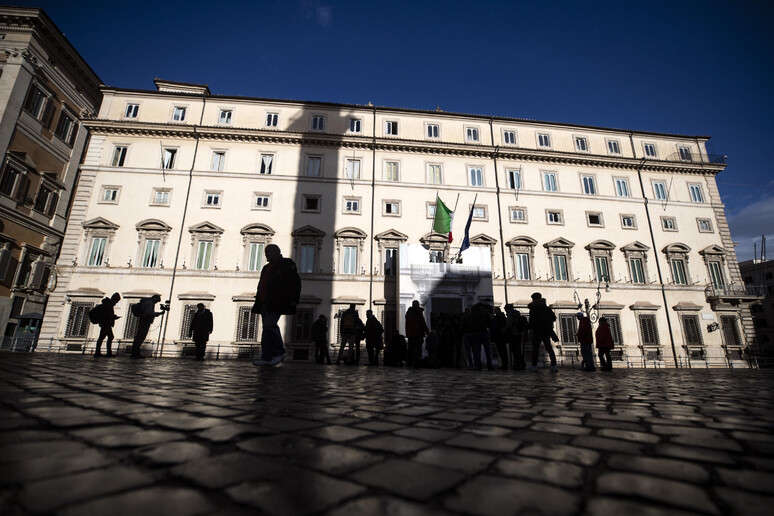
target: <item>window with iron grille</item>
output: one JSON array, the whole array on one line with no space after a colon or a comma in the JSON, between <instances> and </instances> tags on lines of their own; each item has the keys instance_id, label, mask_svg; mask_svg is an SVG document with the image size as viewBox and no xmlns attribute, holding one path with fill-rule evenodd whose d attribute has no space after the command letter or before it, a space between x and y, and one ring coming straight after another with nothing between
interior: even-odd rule
<instances>
[{"instance_id":1,"label":"window with iron grille","mask_svg":"<svg viewBox=\"0 0 774 516\"><path fill-rule=\"evenodd\" d=\"M197 306L194 304L188 304L184 305L182 322L180 336L180 340L190 340L189 333L192 320L194 314L197 310Z\"/></svg>"},{"instance_id":2,"label":"window with iron grille","mask_svg":"<svg viewBox=\"0 0 774 516\"><path fill-rule=\"evenodd\" d=\"M237 336L236 340L242 342L253 342L257 341L258 319L259 315L251 312L251 306L244 306L239 307L238 318Z\"/></svg>"},{"instance_id":3,"label":"window with iron grille","mask_svg":"<svg viewBox=\"0 0 774 516\"><path fill-rule=\"evenodd\" d=\"M617 347L621 347L623 344L621 328L620 321L620 317L615 314L607 314L600 316L606 318L609 325L614 344Z\"/></svg>"},{"instance_id":4,"label":"window with iron grille","mask_svg":"<svg viewBox=\"0 0 774 516\"><path fill-rule=\"evenodd\" d=\"M310 308L298 308L294 317L294 342L309 342L311 339L311 328L313 320L313 310Z\"/></svg>"},{"instance_id":5,"label":"window with iron grille","mask_svg":"<svg viewBox=\"0 0 774 516\"><path fill-rule=\"evenodd\" d=\"M574 315L568 314L560 314L559 317L561 336L560 334L561 341L563 345L577 345L576 337L577 329L576 319Z\"/></svg>"},{"instance_id":6,"label":"window with iron grille","mask_svg":"<svg viewBox=\"0 0 774 516\"><path fill-rule=\"evenodd\" d=\"M642 343L642 345L649 346L655 346L659 345L659 341L658 336L655 315L639 315L639 321Z\"/></svg>"},{"instance_id":7,"label":"window with iron grille","mask_svg":"<svg viewBox=\"0 0 774 516\"><path fill-rule=\"evenodd\" d=\"M689 346L701 346L703 345L698 315L684 315L682 318L685 340L685 344Z\"/></svg>"},{"instance_id":8,"label":"window with iron grille","mask_svg":"<svg viewBox=\"0 0 774 516\"><path fill-rule=\"evenodd\" d=\"M734 316L721 316L721 324L726 346L742 346L742 341L737 322L737 318Z\"/></svg>"},{"instance_id":9,"label":"window with iron grille","mask_svg":"<svg viewBox=\"0 0 774 516\"><path fill-rule=\"evenodd\" d=\"M94 305L94 303L86 302L73 302L71 305L65 336L72 338L84 338L88 335L89 324L88 313Z\"/></svg>"},{"instance_id":10,"label":"window with iron grille","mask_svg":"<svg viewBox=\"0 0 774 516\"><path fill-rule=\"evenodd\" d=\"M124 333L124 339L132 339L135 337L139 320L139 318L132 313L133 306L139 303L139 301L134 303L130 303L126 315Z\"/></svg>"}]
</instances>

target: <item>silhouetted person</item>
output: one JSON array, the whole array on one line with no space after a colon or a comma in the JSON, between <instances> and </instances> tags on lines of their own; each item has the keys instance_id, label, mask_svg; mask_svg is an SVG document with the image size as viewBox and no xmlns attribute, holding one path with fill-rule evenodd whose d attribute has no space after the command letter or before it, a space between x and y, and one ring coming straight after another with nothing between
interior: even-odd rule
<instances>
[{"instance_id":1,"label":"silhouetted person","mask_svg":"<svg viewBox=\"0 0 774 516\"><path fill-rule=\"evenodd\" d=\"M369 365L378 366L379 360L379 354L383 347L383 343L382 336L384 332L383 326L373 314L372 310L367 310L366 312L365 335L366 347L369 359Z\"/></svg>"},{"instance_id":2,"label":"silhouetted person","mask_svg":"<svg viewBox=\"0 0 774 516\"><path fill-rule=\"evenodd\" d=\"M213 319L212 312L206 308L203 303L197 303L197 310L194 314L189 329L189 336L192 336L194 342L196 347L196 356L195 360L199 361L203 361L205 356L206 346L209 336L213 329Z\"/></svg>"},{"instance_id":3,"label":"silhouetted person","mask_svg":"<svg viewBox=\"0 0 774 516\"><path fill-rule=\"evenodd\" d=\"M137 330L133 342L131 356L132 359L137 359L144 358L141 354L141 345L145 340L151 325L156 317L162 315L165 309L162 304L160 312L155 312L155 304L161 301L161 295L155 294L149 298L143 298L139 301Z\"/></svg>"},{"instance_id":4,"label":"silhouetted person","mask_svg":"<svg viewBox=\"0 0 774 516\"><path fill-rule=\"evenodd\" d=\"M270 244L265 247L264 253L268 262L262 269L252 313L261 313L262 326L261 347L261 359L253 362L254 365L263 365L274 366L285 358L286 351L278 324L280 316L295 314L301 291L301 282L296 265L293 260L282 256L280 248L274 244Z\"/></svg>"},{"instance_id":5,"label":"silhouetted person","mask_svg":"<svg viewBox=\"0 0 774 516\"><path fill-rule=\"evenodd\" d=\"M460 324L462 339L462 347L464 354L465 363L468 369L472 369L475 368L475 362L473 356L473 334L471 324L471 307L467 307L464 312L461 318L461 324ZM458 359L458 365L459 363L459 357Z\"/></svg>"},{"instance_id":6,"label":"silhouetted person","mask_svg":"<svg viewBox=\"0 0 774 516\"><path fill-rule=\"evenodd\" d=\"M113 329L115 320L119 318L114 312L114 308L121 298L120 294L116 292L110 298L106 297L102 300L99 310L98 323L100 330L96 345L94 356L98 357L102 356L101 347L103 340L107 337L106 346L107 351L106 356L113 357L112 348L112 342L114 338Z\"/></svg>"},{"instance_id":7,"label":"silhouetted person","mask_svg":"<svg viewBox=\"0 0 774 516\"><path fill-rule=\"evenodd\" d=\"M405 317L406 338L408 339L408 347L407 366L414 367L419 365L418 363L422 356L422 347L425 335L429 334L429 330L424 317L424 309L420 308L419 301L414 300L411 307L407 311Z\"/></svg>"},{"instance_id":8,"label":"silhouetted person","mask_svg":"<svg viewBox=\"0 0 774 516\"><path fill-rule=\"evenodd\" d=\"M349 308L342 313L340 320L340 331L342 340L336 362L338 366L340 363L345 349L348 343L350 347L350 362L358 365L360 356L360 342L364 329L364 325L357 312L355 304L350 304Z\"/></svg>"},{"instance_id":9,"label":"silhouetted person","mask_svg":"<svg viewBox=\"0 0 774 516\"><path fill-rule=\"evenodd\" d=\"M580 345L580 349L582 357L581 371L595 371L595 366L592 349L593 343L593 332L590 319L581 312L579 312L575 315L579 322L576 337Z\"/></svg>"},{"instance_id":10,"label":"silhouetted person","mask_svg":"<svg viewBox=\"0 0 774 516\"><path fill-rule=\"evenodd\" d=\"M507 337L505 332L507 320L505 314L503 314L499 307L496 307L494 317L492 321L490 333L491 339L495 343L500 360L500 370L507 370L509 362L507 343Z\"/></svg>"},{"instance_id":11,"label":"silhouetted person","mask_svg":"<svg viewBox=\"0 0 774 516\"><path fill-rule=\"evenodd\" d=\"M316 363L322 365L327 359L327 364L330 365L331 361L328 348L328 338L327 334L328 330L327 319L322 313L312 325L311 330L311 335L312 339L315 344L315 359Z\"/></svg>"},{"instance_id":12,"label":"silhouetted person","mask_svg":"<svg viewBox=\"0 0 774 516\"><path fill-rule=\"evenodd\" d=\"M512 369L517 370L524 370L526 366L524 358L524 352L523 343L526 335L528 322L526 317L522 316L518 310L514 309L513 304L507 304L505 308L507 316L506 329L506 335L510 351L511 365Z\"/></svg>"},{"instance_id":13,"label":"silhouetted person","mask_svg":"<svg viewBox=\"0 0 774 516\"><path fill-rule=\"evenodd\" d=\"M610 328L606 318L602 317L599 321L599 325L596 331L596 348L597 346L600 362L600 369L603 371L612 371L611 351L614 347L614 343Z\"/></svg>"},{"instance_id":14,"label":"silhouetted person","mask_svg":"<svg viewBox=\"0 0 774 516\"><path fill-rule=\"evenodd\" d=\"M551 342L552 335L554 335L553 326L556 317L553 311L546 304L545 300L540 293L533 293L531 297L533 301L528 305L529 309L529 327L532 331L532 363L530 369L537 370L537 362L540 343L544 344L546 350L550 358L552 371L558 371L556 357Z\"/></svg>"},{"instance_id":15,"label":"silhouetted person","mask_svg":"<svg viewBox=\"0 0 774 516\"><path fill-rule=\"evenodd\" d=\"M386 347L384 353L384 365L391 367L398 367L402 366L407 354L407 346L405 337L398 333L394 333Z\"/></svg>"},{"instance_id":16,"label":"silhouetted person","mask_svg":"<svg viewBox=\"0 0 774 516\"><path fill-rule=\"evenodd\" d=\"M491 325L492 315L490 311L491 307L482 303L478 303L472 307L470 315L470 321L473 349L473 359L476 369L482 370L481 355L481 349L483 345L488 370L493 370L489 332Z\"/></svg>"}]
</instances>

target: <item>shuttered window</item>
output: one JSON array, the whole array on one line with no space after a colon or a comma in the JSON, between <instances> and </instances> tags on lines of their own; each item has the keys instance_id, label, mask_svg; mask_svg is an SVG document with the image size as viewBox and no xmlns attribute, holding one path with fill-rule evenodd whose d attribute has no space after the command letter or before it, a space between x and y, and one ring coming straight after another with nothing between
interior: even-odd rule
<instances>
[{"instance_id":1,"label":"shuttered window","mask_svg":"<svg viewBox=\"0 0 774 516\"><path fill-rule=\"evenodd\" d=\"M566 314L560 314L559 317L561 336L560 334L561 341L563 345L577 345L576 336L577 330L576 319L574 315Z\"/></svg>"},{"instance_id":2,"label":"shuttered window","mask_svg":"<svg viewBox=\"0 0 774 516\"><path fill-rule=\"evenodd\" d=\"M698 316L694 315L684 315L682 318L685 341L686 345L691 346L702 346L703 343L701 333Z\"/></svg>"},{"instance_id":3,"label":"shuttered window","mask_svg":"<svg viewBox=\"0 0 774 516\"><path fill-rule=\"evenodd\" d=\"M243 306L239 308L237 335L237 341L244 342L253 342L257 341L258 315L251 312L251 306Z\"/></svg>"},{"instance_id":4,"label":"shuttered window","mask_svg":"<svg viewBox=\"0 0 774 516\"><path fill-rule=\"evenodd\" d=\"M737 318L733 316L721 316L721 324L726 346L742 346L742 341L737 322Z\"/></svg>"},{"instance_id":5,"label":"shuttered window","mask_svg":"<svg viewBox=\"0 0 774 516\"><path fill-rule=\"evenodd\" d=\"M308 308L298 308L294 317L294 342L309 342L311 339L311 328L312 324L313 310Z\"/></svg>"},{"instance_id":6,"label":"shuttered window","mask_svg":"<svg viewBox=\"0 0 774 516\"><path fill-rule=\"evenodd\" d=\"M140 301L133 303L129 304L125 320L124 339L133 339L136 334L139 318L132 314L132 310L134 306Z\"/></svg>"},{"instance_id":7,"label":"shuttered window","mask_svg":"<svg viewBox=\"0 0 774 516\"><path fill-rule=\"evenodd\" d=\"M620 318L618 315L610 314L606 314L601 316L606 318L608 322L615 346L619 347L623 345L621 326L620 322Z\"/></svg>"},{"instance_id":8,"label":"shuttered window","mask_svg":"<svg viewBox=\"0 0 774 516\"><path fill-rule=\"evenodd\" d=\"M648 346L657 346L659 342L656 321L654 315L640 315L639 320L642 342L643 345Z\"/></svg>"},{"instance_id":9,"label":"shuttered window","mask_svg":"<svg viewBox=\"0 0 774 516\"><path fill-rule=\"evenodd\" d=\"M94 305L94 303L86 302L72 302L65 336L72 338L84 338L87 336L90 323L88 317L88 313Z\"/></svg>"},{"instance_id":10,"label":"shuttered window","mask_svg":"<svg viewBox=\"0 0 774 516\"><path fill-rule=\"evenodd\" d=\"M183 314L180 336L180 340L190 340L189 333L192 320L194 314L197 310L197 305L189 304L184 306L183 310Z\"/></svg>"}]
</instances>

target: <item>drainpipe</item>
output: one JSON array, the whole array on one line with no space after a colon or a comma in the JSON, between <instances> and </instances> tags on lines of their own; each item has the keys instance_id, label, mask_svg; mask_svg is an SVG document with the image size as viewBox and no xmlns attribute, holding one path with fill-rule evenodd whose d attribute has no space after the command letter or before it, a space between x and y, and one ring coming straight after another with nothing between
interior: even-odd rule
<instances>
[{"instance_id":1,"label":"drainpipe","mask_svg":"<svg viewBox=\"0 0 774 516\"><path fill-rule=\"evenodd\" d=\"M372 305L373 301L373 275L374 277L373 266L374 259L373 256L374 244L375 204L375 190L376 160L375 154L376 146L376 105L373 108L372 133L372 173L371 196L371 210L370 231L371 237L369 238L370 243L369 278L369 301L368 303L369 309L373 309Z\"/></svg>"},{"instance_id":2,"label":"drainpipe","mask_svg":"<svg viewBox=\"0 0 774 516\"><path fill-rule=\"evenodd\" d=\"M171 283L167 300L171 303L175 283L181 245L182 239L189 202L192 183L193 172L197 155L200 138L197 128L202 125L204 112L206 105L206 92L202 94L203 104L199 124L193 126L195 145L191 168L189 170L188 181L184 209L181 220L180 230L172 273ZM163 357L163 350L169 318L169 312L167 312L167 316L164 321L158 357Z\"/></svg>"},{"instance_id":3,"label":"drainpipe","mask_svg":"<svg viewBox=\"0 0 774 516\"><path fill-rule=\"evenodd\" d=\"M495 177L498 221L498 226L500 239L501 257L503 277L504 298L506 305L508 302L507 277L503 231L502 215L501 206L499 180L499 174L497 164L497 157L499 153L499 146L494 146L493 119L489 120L491 143L495 148L493 158Z\"/></svg>"},{"instance_id":4,"label":"drainpipe","mask_svg":"<svg viewBox=\"0 0 774 516\"><path fill-rule=\"evenodd\" d=\"M669 334L675 367L679 368L676 352L675 341L669 311L665 288L656 245L653 228L650 215L648 199L645 193L641 171L646 159L643 157L637 167L638 178L645 209L647 222L652 244L660 287L665 309L666 320ZM633 135L631 132L629 136L633 157L636 157L636 152L633 140Z\"/></svg>"}]
</instances>

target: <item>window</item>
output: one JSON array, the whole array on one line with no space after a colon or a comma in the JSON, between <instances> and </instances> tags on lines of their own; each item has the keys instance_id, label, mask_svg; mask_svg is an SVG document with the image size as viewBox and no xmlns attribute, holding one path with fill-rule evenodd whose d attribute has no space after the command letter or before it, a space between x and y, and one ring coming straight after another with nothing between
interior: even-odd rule
<instances>
[{"instance_id":1,"label":"window","mask_svg":"<svg viewBox=\"0 0 774 516\"><path fill-rule=\"evenodd\" d=\"M343 246L343 253L342 274L357 274L357 255L358 249L354 246Z\"/></svg>"},{"instance_id":2,"label":"window","mask_svg":"<svg viewBox=\"0 0 774 516\"><path fill-rule=\"evenodd\" d=\"M710 219L703 219L697 218L698 229L700 233L701 232L709 233L713 232L712 225L712 223Z\"/></svg>"},{"instance_id":3,"label":"window","mask_svg":"<svg viewBox=\"0 0 774 516\"><path fill-rule=\"evenodd\" d=\"M529 255L525 253L518 253L514 255L515 267L515 279L522 280L531 280L530 270L530 266Z\"/></svg>"},{"instance_id":4,"label":"window","mask_svg":"<svg viewBox=\"0 0 774 516\"><path fill-rule=\"evenodd\" d=\"M385 163L385 181L395 182L399 181L399 162L389 161Z\"/></svg>"},{"instance_id":5,"label":"window","mask_svg":"<svg viewBox=\"0 0 774 516\"><path fill-rule=\"evenodd\" d=\"M219 113L218 123L222 124L231 124L232 122L232 110L227 110L221 109Z\"/></svg>"},{"instance_id":6,"label":"window","mask_svg":"<svg viewBox=\"0 0 774 516\"><path fill-rule=\"evenodd\" d=\"M152 195L151 205L159 205L168 206L170 203L170 197L171 191L168 189L154 189Z\"/></svg>"},{"instance_id":7,"label":"window","mask_svg":"<svg viewBox=\"0 0 774 516\"><path fill-rule=\"evenodd\" d=\"M659 342L655 315L647 314L642 314L638 316L641 335L641 341L644 346L658 346Z\"/></svg>"},{"instance_id":8,"label":"window","mask_svg":"<svg viewBox=\"0 0 774 516\"><path fill-rule=\"evenodd\" d=\"M206 270L210 268L210 264L212 256L213 241L199 241L198 246L195 263L195 269L202 270Z\"/></svg>"},{"instance_id":9,"label":"window","mask_svg":"<svg viewBox=\"0 0 774 516\"><path fill-rule=\"evenodd\" d=\"M563 216L561 211L547 210L546 212L547 216L547 220L548 224L555 224L559 225L563 224Z\"/></svg>"},{"instance_id":10,"label":"window","mask_svg":"<svg viewBox=\"0 0 774 516\"><path fill-rule=\"evenodd\" d=\"M263 265L264 247L264 243L259 243L253 242L249 244L248 259L248 271L254 272L255 271L261 271Z\"/></svg>"},{"instance_id":11,"label":"window","mask_svg":"<svg viewBox=\"0 0 774 516\"><path fill-rule=\"evenodd\" d=\"M53 189L45 185L41 184L34 203L34 209L39 212L44 214L49 217L53 216L59 197L58 193L54 192Z\"/></svg>"},{"instance_id":12,"label":"window","mask_svg":"<svg viewBox=\"0 0 774 516\"><path fill-rule=\"evenodd\" d=\"M720 289L724 288L725 284L722 263L717 261L708 261L708 267L710 274L711 283L715 289Z\"/></svg>"},{"instance_id":13,"label":"window","mask_svg":"<svg viewBox=\"0 0 774 516\"><path fill-rule=\"evenodd\" d=\"M645 284L645 278L644 274L643 263L641 258L630 258L629 261L630 274L632 283L639 284Z\"/></svg>"},{"instance_id":14,"label":"window","mask_svg":"<svg viewBox=\"0 0 774 516\"><path fill-rule=\"evenodd\" d=\"M313 310L309 308L298 308L295 313L293 325L294 329L294 342L307 342L311 340L311 329L313 321Z\"/></svg>"},{"instance_id":15,"label":"window","mask_svg":"<svg viewBox=\"0 0 774 516\"><path fill-rule=\"evenodd\" d=\"M273 154L261 154L260 169L260 174L270 175L272 171L274 156Z\"/></svg>"},{"instance_id":16,"label":"window","mask_svg":"<svg viewBox=\"0 0 774 516\"><path fill-rule=\"evenodd\" d=\"M684 161L692 161L692 155L691 151L689 147L678 147L678 151L680 159Z\"/></svg>"},{"instance_id":17,"label":"window","mask_svg":"<svg viewBox=\"0 0 774 516\"><path fill-rule=\"evenodd\" d=\"M428 175L427 182L431 184L442 184L442 169L441 165L435 164L430 164L427 169Z\"/></svg>"},{"instance_id":18,"label":"window","mask_svg":"<svg viewBox=\"0 0 774 516\"><path fill-rule=\"evenodd\" d=\"M359 214L360 212L360 198L345 198L343 205L344 209L344 213Z\"/></svg>"},{"instance_id":19,"label":"window","mask_svg":"<svg viewBox=\"0 0 774 516\"><path fill-rule=\"evenodd\" d=\"M134 104L131 103L127 104L126 109L124 113L124 117L127 118L137 118L139 109L139 104Z\"/></svg>"},{"instance_id":20,"label":"window","mask_svg":"<svg viewBox=\"0 0 774 516\"><path fill-rule=\"evenodd\" d=\"M174 107L173 110L172 120L175 121L181 122L185 121L186 114L186 110L188 110L184 107Z\"/></svg>"},{"instance_id":21,"label":"window","mask_svg":"<svg viewBox=\"0 0 774 516\"><path fill-rule=\"evenodd\" d=\"M556 281L568 281L567 257L564 255L554 255L552 260L553 264L553 271L554 275L553 279Z\"/></svg>"},{"instance_id":22,"label":"window","mask_svg":"<svg viewBox=\"0 0 774 516\"><path fill-rule=\"evenodd\" d=\"M483 186L483 178L482 169L479 167L469 167L470 186L475 186L479 187Z\"/></svg>"},{"instance_id":23,"label":"window","mask_svg":"<svg viewBox=\"0 0 774 516\"><path fill-rule=\"evenodd\" d=\"M691 201L695 203L702 203L704 202L702 190L701 186L698 184L688 184L690 193Z\"/></svg>"},{"instance_id":24,"label":"window","mask_svg":"<svg viewBox=\"0 0 774 516\"><path fill-rule=\"evenodd\" d=\"M443 251L435 250L431 250L429 253L429 263L444 263L444 253Z\"/></svg>"},{"instance_id":25,"label":"window","mask_svg":"<svg viewBox=\"0 0 774 516\"><path fill-rule=\"evenodd\" d=\"M400 201L396 200L388 200L384 202L384 207L383 214L390 216L400 216Z\"/></svg>"},{"instance_id":26,"label":"window","mask_svg":"<svg viewBox=\"0 0 774 516\"><path fill-rule=\"evenodd\" d=\"M742 346L742 341L737 322L737 318L734 316L724 315L720 317L722 330L726 346L735 347Z\"/></svg>"},{"instance_id":27,"label":"window","mask_svg":"<svg viewBox=\"0 0 774 516\"><path fill-rule=\"evenodd\" d=\"M615 182L616 196L621 197L628 197L630 196L629 192L629 188L628 179L624 178L615 178L614 180Z\"/></svg>"},{"instance_id":28,"label":"window","mask_svg":"<svg viewBox=\"0 0 774 516\"><path fill-rule=\"evenodd\" d=\"M527 223L527 213L526 208L522 207L509 207L510 218L511 222L522 223Z\"/></svg>"},{"instance_id":29,"label":"window","mask_svg":"<svg viewBox=\"0 0 774 516\"><path fill-rule=\"evenodd\" d=\"M225 151L214 151L212 156L211 171L215 171L219 172L223 171L224 167L225 159L226 155Z\"/></svg>"},{"instance_id":30,"label":"window","mask_svg":"<svg viewBox=\"0 0 774 516\"><path fill-rule=\"evenodd\" d=\"M315 256L315 252L316 246L309 244L304 244L300 246L299 272L306 273L314 273Z\"/></svg>"},{"instance_id":31,"label":"window","mask_svg":"<svg viewBox=\"0 0 774 516\"><path fill-rule=\"evenodd\" d=\"M102 192L100 198L100 203L116 204L118 201L120 190L120 186L102 186Z\"/></svg>"},{"instance_id":32,"label":"window","mask_svg":"<svg viewBox=\"0 0 774 516\"><path fill-rule=\"evenodd\" d=\"M349 121L349 132L356 133L360 133L361 131L362 123L361 119L354 118L350 118Z\"/></svg>"},{"instance_id":33,"label":"window","mask_svg":"<svg viewBox=\"0 0 774 516\"><path fill-rule=\"evenodd\" d=\"M310 195L304 194L303 197L302 211L307 212L314 212L319 213L321 210L321 197L318 195Z\"/></svg>"},{"instance_id":34,"label":"window","mask_svg":"<svg viewBox=\"0 0 774 516\"><path fill-rule=\"evenodd\" d=\"M360 175L361 161L358 159L347 159L346 162L345 177L351 180L360 179Z\"/></svg>"},{"instance_id":35,"label":"window","mask_svg":"<svg viewBox=\"0 0 774 516\"><path fill-rule=\"evenodd\" d=\"M550 135L546 133L538 133L538 146L544 148L550 148L551 144Z\"/></svg>"},{"instance_id":36,"label":"window","mask_svg":"<svg viewBox=\"0 0 774 516\"><path fill-rule=\"evenodd\" d=\"M88 317L88 313L94 305L94 303L86 302L73 302L71 304L65 336L69 338L86 338L88 334L90 323Z\"/></svg>"},{"instance_id":37,"label":"window","mask_svg":"<svg viewBox=\"0 0 774 516\"><path fill-rule=\"evenodd\" d=\"M478 142L479 140L479 129L474 127L466 127L466 141L474 142Z\"/></svg>"},{"instance_id":38,"label":"window","mask_svg":"<svg viewBox=\"0 0 774 516\"><path fill-rule=\"evenodd\" d=\"M439 126L436 124L427 124L426 129L427 127L427 133L426 133L428 138L439 138Z\"/></svg>"},{"instance_id":39,"label":"window","mask_svg":"<svg viewBox=\"0 0 774 516\"><path fill-rule=\"evenodd\" d=\"M397 256L398 248L385 248L384 253L385 258L384 269L384 275L387 276L396 275L398 271L397 270Z\"/></svg>"},{"instance_id":40,"label":"window","mask_svg":"<svg viewBox=\"0 0 774 516\"><path fill-rule=\"evenodd\" d=\"M278 120L279 116L278 113L267 113L266 118L266 127L277 127L278 125Z\"/></svg>"},{"instance_id":41,"label":"window","mask_svg":"<svg viewBox=\"0 0 774 516\"><path fill-rule=\"evenodd\" d=\"M605 317L608 321L613 339L614 345L620 349L623 345L622 334L619 315L615 314L602 314L602 317ZM613 355L614 361L616 359Z\"/></svg>"},{"instance_id":42,"label":"window","mask_svg":"<svg viewBox=\"0 0 774 516\"><path fill-rule=\"evenodd\" d=\"M143 254L142 265L143 268L153 268L157 267L161 243L161 240L157 239L147 239L145 242L145 246Z\"/></svg>"},{"instance_id":43,"label":"window","mask_svg":"<svg viewBox=\"0 0 774 516\"><path fill-rule=\"evenodd\" d=\"M124 335L124 339L133 339L136 334L139 318L132 314L132 308L137 302L133 303L129 303L127 308L127 312L125 320Z\"/></svg>"},{"instance_id":44,"label":"window","mask_svg":"<svg viewBox=\"0 0 774 516\"><path fill-rule=\"evenodd\" d=\"M687 280L685 262L683 259L671 259L671 266L673 279L673 283L679 285L687 285Z\"/></svg>"},{"instance_id":45,"label":"window","mask_svg":"<svg viewBox=\"0 0 774 516\"><path fill-rule=\"evenodd\" d=\"M504 131L503 134L503 138L504 144L511 145L515 145L516 143L516 135L515 131Z\"/></svg>"},{"instance_id":46,"label":"window","mask_svg":"<svg viewBox=\"0 0 774 516\"><path fill-rule=\"evenodd\" d=\"M544 191L551 192L557 192L557 182L556 173L552 172L543 172L543 181Z\"/></svg>"},{"instance_id":47,"label":"window","mask_svg":"<svg viewBox=\"0 0 774 516\"><path fill-rule=\"evenodd\" d=\"M88 258L87 265L92 266L99 266L103 264L103 260L105 257L105 250L107 242L107 237L93 237L92 240Z\"/></svg>"},{"instance_id":48,"label":"window","mask_svg":"<svg viewBox=\"0 0 774 516\"><path fill-rule=\"evenodd\" d=\"M323 116L313 116L312 119L312 129L321 131L325 129L325 117Z\"/></svg>"},{"instance_id":49,"label":"window","mask_svg":"<svg viewBox=\"0 0 774 516\"><path fill-rule=\"evenodd\" d=\"M182 318L180 332L180 340L189 341L191 340L189 333L193 317L197 310L197 306L194 304L187 304L183 306L182 314Z\"/></svg>"},{"instance_id":50,"label":"window","mask_svg":"<svg viewBox=\"0 0 774 516\"><path fill-rule=\"evenodd\" d=\"M263 193L254 193L253 209L259 209L266 210L270 209L271 194Z\"/></svg>"},{"instance_id":51,"label":"window","mask_svg":"<svg viewBox=\"0 0 774 516\"><path fill-rule=\"evenodd\" d=\"M610 277L609 265L608 258L603 256L594 256L594 270L597 281L609 281Z\"/></svg>"},{"instance_id":52,"label":"window","mask_svg":"<svg viewBox=\"0 0 774 516\"><path fill-rule=\"evenodd\" d=\"M64 110L62 110L55 130L55 134L68 145L72 146L77 135L78 125L75 121L73 116L72 116Z\"/></svg>"},{"instance_id":53,"label":"window","mask_svg":"<svg viewBox=\"0 0 774 516\"><path fill-rule=\"evenodd\" d=\"M656 200L662 200L667 201L667 195L666 186L664 182L660 181L654 181L653 186L654 196Z\"/></svg>"},{"instance_id":54,"label":"window","mask_svg":"<svg viewBox=\"0 0 774 516\"><path fill-rule=\"evenodd\" d=\"M435 203L432 203L428 202L427 205L427 218L434 218L435 214L435 207L436 209Z\"/></svg>"},{"instance_id":55,"label":"window","mask_svg":"<svg viewBox=\"0 0 774 516\"><path fill-rule=\"evenodd\" d=\"M581 175L583 187L583 192L588 195L596 195L595 179L593 176L583 175L582 177Z\"/></svg>"},{"instance_id":56,"label":"window","mask_svg":"<svg viewBox=\"0 0 774 516\"><path fill-rule=\"evenodd\" d=\"M36 83L31 86L24 104L24 109L44 126L48 128L54 113L54 106L50 95L42 90Z\"/></svg>"},{"instance_id":57,"label":"window","mask_svg":"<svg viewBox=\"0 0 774 516\"><path fill-rule=\"evenodd\" d=\"M645 143L643 144L644 152L646 157L656 157L656 148L654 144L650 143Z\"/></svg>"},{"instance_id":58,"label":"window","mask_svg":"<svg viewBox=\"0 0 774 516\"><path fill-rule=\"evenodd\" d=\"M588 150L588 142L586 138L584 137L576 137L575 140L575 146L577 151L583 152L587 152Z\"/></svg>"},{"instance_id":59,"label":"window","mask_svg":"<svg viewBox=\"0 0 774 516\"><path fill-rule=\"evenodd\" d=\"M521 183L520 170L516 169L506 169L507 176L507 180L508 188L512 189L521 190Z\"/></svg>"},{"instance_id":60,"label":"window","mask_svg":"<svg viewBox=\"0 0 774 516\"><path fill-rule=\"evenodd\" d=\"M30 183L29 179L25 173L21 172L9 164L6 164L5 173L0 184L0 192L13 198L19 202L25 202L27 195Z\"/></svg>"},{"instance_id":61,"label":"window","mask_svg":"<svg viewBox=\"0 0 774 516\"><path fill-rule=\"evenodd\" d=\"M385 134L390 135L398 135L398 122L396 121L386 121L385 124Z\"/></svg>"},{"instance_id":62,"label":"window","mask_svg":"<svg viewBox=\"0 0 774 516\"><path fill-rule=\"evenodd\" d=\"M321 177L322 163L322 156L309 156L307 162L307 177Z\"/></svg>"},{"instance_id":63,"label":"window","mask_svg":"<svg viewBox=\"0 0 774 516\"><path fill-rule=\"evenodd\" d=\"M177 152L177 149L171 148L164 148L162 152L162 165L164 169L173 169L175 165L175 160Z\"/></svg>"},{"instance_id":64,"label":"window","mask_svg":"<svg viewBox=\"0 0 774 516\"><path fill-rule=\"evenodd\" d=\"M577 345L576 337L577 331L577 320L575 316L570 314L559 314L558 317L559 329L561 342L565 347L565 353L569 352L572 356L576 356L576 350L571 348ZM568 345L571 349L567 349Z\"/></svg>"},{"instance_id":65,"label":"window","mask_svg":"<svg viewBox=\"0 0 774 516\"><path fill-rule=\"evenodd\" d=\"M113 158L112 156L111 166L116 167L123 167L124 165L127 153L127 146L116 146L114 149Z\"/></svg>"},{"instance_id":66,"label":"window","mask_svg":"<svg viewBox=\"0 0 774 516\"><path fill-rule=\"evenodd\" d=\"M662 225L662 229L665 231L677 231L676 219L673 217L661 217Z\"/></svg>"},{"instance_id":67,"label":"window","mask_svg":"<svg viewBox=\"0 0 774 516\"><path fill-rule=\"evenodd\" d=\"M611 154L620 154L620 145L618 141L616 140L608 140L607 142L608 152Z\"/></svg>"},{"instance_id":68,"label":"window","mask_svg":"<svg viewBox=\"0 0 774 516\"><path fill-rule=\"evenodd\" d=\"M636 229L636 219L634 215L626 214L621 214L621 225L623 229Z\"/></svg>"},{"instance_id":69,"label":"window","mask_svg":"<svg viewBox=\"0 0 774 516\"><path fill-rule=\"evenodd\" d=\"M252 306L240 306L238 313L238 320L236 340L240 342L257 342L259 318L259 314L251 313Z\"/></svg>"},{"instance_id":70,"label":"window","mask_svg":"<svg viewBox=\"0 0 774 516\"><path fill-rule=\"evenodd\" d=\"M604 227L603 221L602 214L598 212L586 212L588 226L597 227Z\"/></svg>"},{"instance_id":71,"label":"window","mask_svg":"<svg viewBox=\"0 0 774 516\"><path fill-rule=\"evenodd\" d=\"M688 346L701 346L703 345L698 315L685 315L681 317L684 331L685 343Z\"/></svg>"},{"instance_id":72,"label":"window","mask_svg":"<svg viewBox=\"0 0 774 516\"><path fill-rule=\"evenodd\" d=\"M477 205L472 207L472 215L473 219L487 220L487 210L485 206L481 206Z\"/></svg>"},{"instance_id":73,"label":"window","mask_svg":"<svg viewBox=\"0 0 774 516\"><path fill-rule=\"evenodd\" d=\"M203 199L203 207L220 207L221 201L222 191L205 191Z\"/></svg>"}]
</instances>

